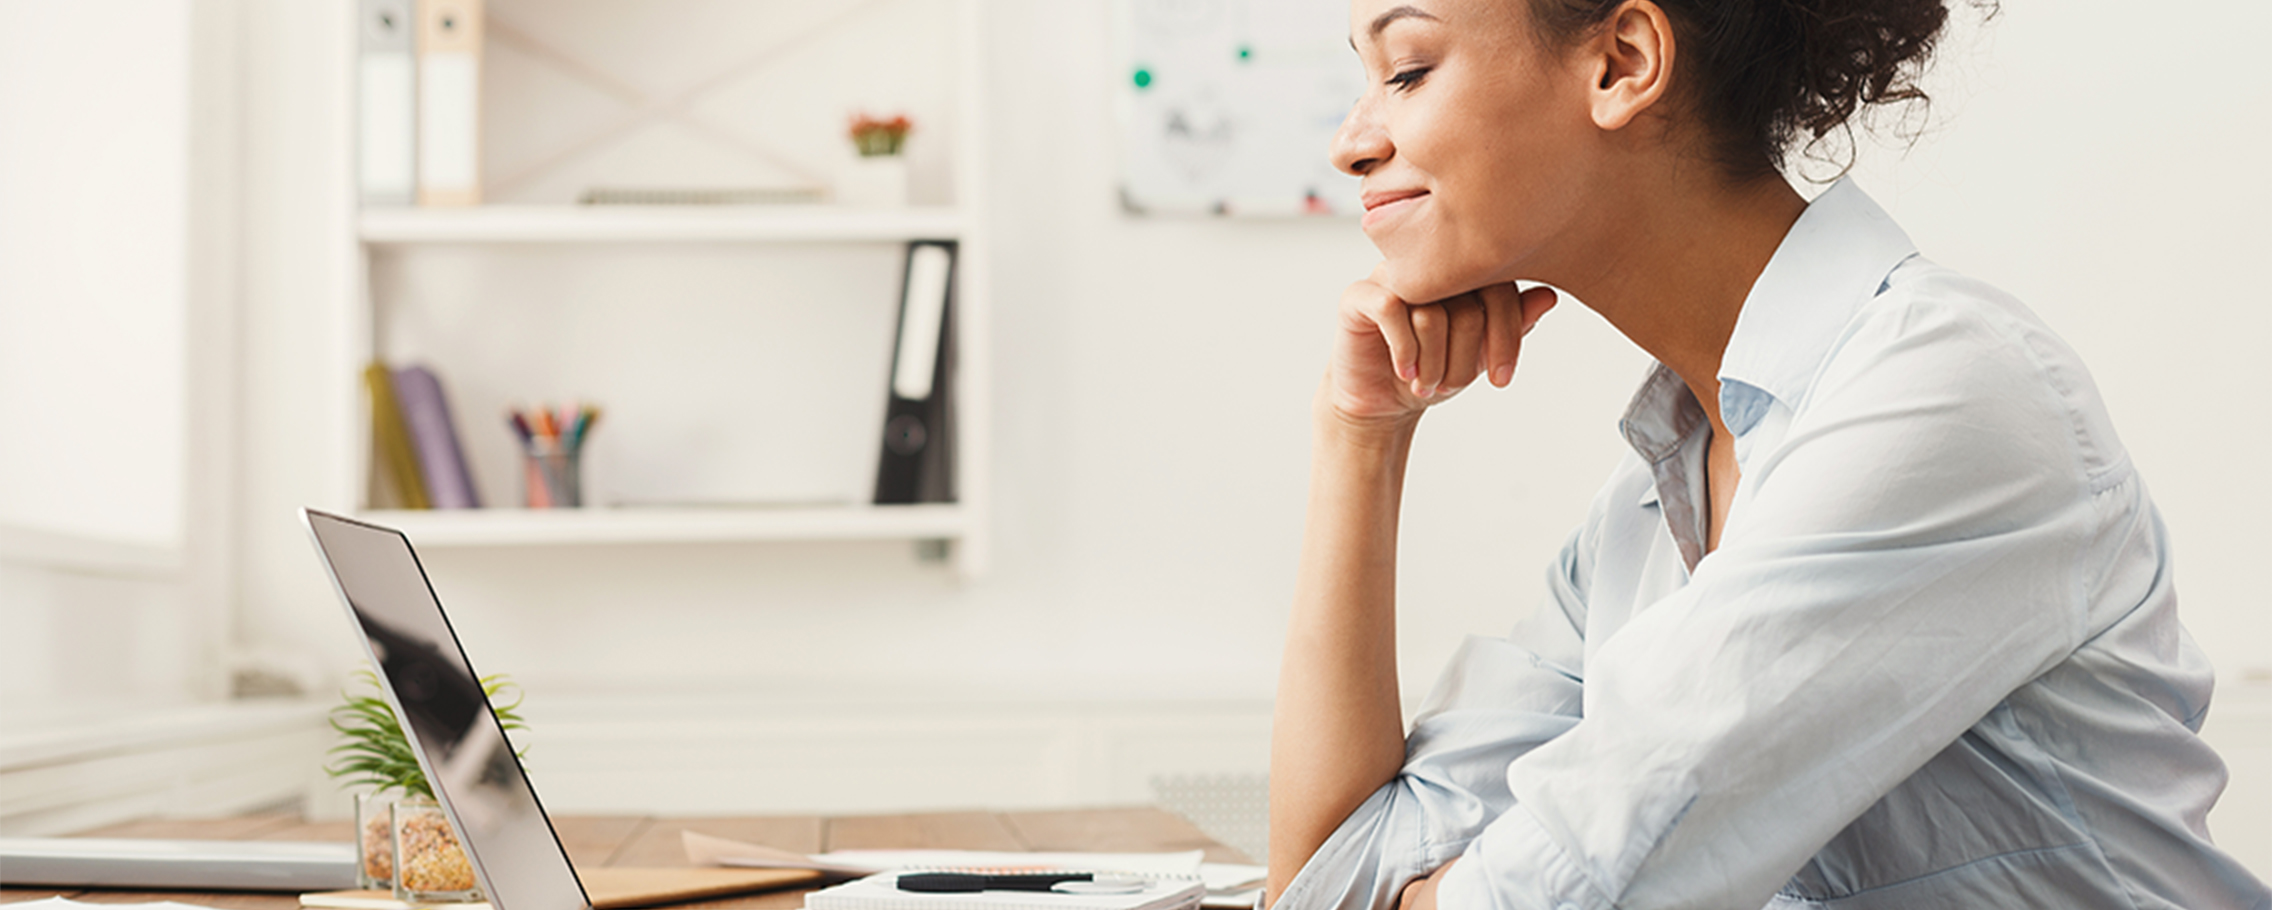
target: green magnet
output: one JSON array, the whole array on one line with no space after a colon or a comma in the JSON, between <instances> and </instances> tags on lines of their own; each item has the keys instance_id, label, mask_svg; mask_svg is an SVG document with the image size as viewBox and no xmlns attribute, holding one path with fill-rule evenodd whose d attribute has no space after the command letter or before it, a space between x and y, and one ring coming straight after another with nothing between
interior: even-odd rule
<instances>
[{"instance_id":1,"label":"green magnet","mask_svg":"<svg viewBox=\"0 0 2272 910\"><path fill-rule=\"evenodd\" d=\"M1151 70L1140 68L1133 73L1133 83L1138 89L1148 88L1153 80Z\"/></svg>"}]
</instances>

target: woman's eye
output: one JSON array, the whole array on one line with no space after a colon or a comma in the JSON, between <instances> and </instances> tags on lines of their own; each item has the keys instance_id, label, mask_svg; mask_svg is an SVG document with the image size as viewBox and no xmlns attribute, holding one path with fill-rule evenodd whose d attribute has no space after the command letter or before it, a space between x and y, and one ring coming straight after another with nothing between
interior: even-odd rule
<instances>
[{"instance_id":1,"label":"woman's eye","mask_svg":"<svg viewBox=\"0 0 2272 910\"><path fill-rule=\"evenodd\" d=\"M1401 91L1410 89L1422 81L1431 69L1427 67L1413 67L1395 73L1386 80L1386 84Z\"/></svg>"}]
</instances>

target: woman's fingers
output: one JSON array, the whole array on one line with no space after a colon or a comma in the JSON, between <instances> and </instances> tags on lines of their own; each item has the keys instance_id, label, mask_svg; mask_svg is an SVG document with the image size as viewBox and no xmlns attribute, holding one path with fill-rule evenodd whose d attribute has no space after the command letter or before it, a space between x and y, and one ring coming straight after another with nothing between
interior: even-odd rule
<instances>
[{"instance_id":1,"label":"woman's fingers","mask_svg":"<svg viewBox=\"0 0 2272 910\"><path fill-rule=\"evenodd\" d=\"M1558 293L1550 287L1540 285L1525 291L1520 295L1522 312L1521 332L1526 335L1546 313L1555 307L1559 301Z\"/></svg>"},{"instance_id":2,"label":"woman's fingers","mask_svg":"<svg viewBox=\"0 0 2272 910\"><path fill-rule=\"evenodd\" d=\"M1420 373L1412 382L1412 394L1422 398L1446 397L1463 389L1482 371L1482 355L1487 318L1483 304L1475 294L1464 294L1431 304L1408 307L1414 331L1420 346Z\"/></svg>"},{"instance_id":3,"label":"woman's fingers","mask_svg":"<svg viewBox=\"0 0 2272 910\"><path fill-rule=\"evenodd\" d=\"M1442 394L1455 393L1473 382L1483 369L1482 356L1485 345L1488 319L1485 306L1475 294L1465 294L1443 303L1449 323L1446 373L1442 387Z\"/></svg>"},{"instance_id":4,"label":"woman's fingers","mask_svg":"<svg viewBox=\"0 0 2272 910\"><path fill-rule=\"evenodd\" d=\"M1493 386L1504 388L1511 382L1519 352L1522 337L1527 327L1523 321L1522 294L1511 284L1498 284L1481 289L1475 293L1481 301L1486 321L1483 332L1483 366Z\"/></svg>"},{"instance_id":5,"label":"woman's fingers","mask_svg":"<svg viewBox=\"0 0 2272 910\"><path fill-rule=\"evenodd\" d=\"M1412 380L1412 393L1421 398L1432 398L1444 385L1447 362L1447 346L1450 324L1444 307L1439 304L1410 306L1409 315L1412 330L1418 340L1419 350L1418 374Z\"/></svg>"},{"instance_id":6,"label":"woman's fingers","mask_svg":"<svg viewBox=\"0 0 2272 910\"><path fill-rule=\"evenodd\" d=\"M1393 372L1401 380L1412 381L1419 375L1420 343L1414 333L1406 304L1384 288L1370 281L1352 284L1345 292L1345 307L1378 332L1387 346ZM1352 329L1363 323L1351 323Z\"/></svg>"},{"instance_id":7,"label":"woman's fingers","mask_svg":"<svg viewBox=\"0 0 2272 910\"><path fill-rule=\"evenodd\" d=\"M1487 317L1484 333L1483 367L1493 385L1502 388L1510 383L1519 358L1522 339L1533 329L1540 318L1558 303L1558 295L1551 287L1539 286L1520 292L1512 283L1489 286L1477 291Z\"/></svg>"}]
</instances>

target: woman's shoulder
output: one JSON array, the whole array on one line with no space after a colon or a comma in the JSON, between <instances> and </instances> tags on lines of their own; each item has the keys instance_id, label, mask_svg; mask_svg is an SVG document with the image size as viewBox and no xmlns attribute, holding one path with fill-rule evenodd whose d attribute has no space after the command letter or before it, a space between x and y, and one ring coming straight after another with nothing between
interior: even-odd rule
<instances>
[{"instance_id":1,"label":"woman's shoulder","mask_svg":"<svg viewBox=\"0 0 2272 910\"><path fill-rule=\"evenodd\" d=\"M1942 265L1917 254L1892 269L1875 296L1855 313L1840 350L1845 353L1870 353L1869 341L1892 346L1925 343L1956 345L1996 356L2022 355L2022 364L2038 357L2079 360L2047 323L2015 296L1987 282Z\"/></svg>"},{"instance_id":2,"label":"woman's shoulder","mask_svg":"<svg viewBox=\"0 0 2272 910\"><path fill-rule=\"evenodd\" d=\"M1993 420L2010 436L2044 435L2072 441L2084 471L2096 478L2121 469L2128 463L2099 389L2081 355L2020 299L1989 283L1921 257L1911 257L1888 274L1878 294L1857 310L1823 364L1807 397L1809 405L1830 406L1865 399L1884 407L1919 408L1960 420Z\"/></svg>"},{"instance_id":3,"label":"woman's shoulder","mask_svg":"<svg viewBox=\"0 0 2272 910\"><path fill-rule=\"evenodd\" d=\"M1921 257L1913 257L1889 273L1879 293L1857 310L1828 366L1869 366L1872 361L1927 362L1938 366L1919 388L1932 388L1932 378L1993 384L2000 389L2014 382L2029 385L2056 381L2063 374L2082 368L2081 359L2035 311L1999 287Z\"/></svg>"}]
</instances>

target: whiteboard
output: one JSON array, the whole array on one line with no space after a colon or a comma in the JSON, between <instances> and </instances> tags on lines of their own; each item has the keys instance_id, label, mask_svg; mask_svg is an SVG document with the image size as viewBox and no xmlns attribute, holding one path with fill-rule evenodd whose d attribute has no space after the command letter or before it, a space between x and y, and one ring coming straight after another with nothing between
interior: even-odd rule
<instances>
[{"instance_id":1,"label":"whiteboard","mask_svg":"<svg viewBox=\"0 0 2272 910\"><path fill-rule=\"evenodd\" d=\"M1130 212L1145 214L1204 214L1238 216L1351 215L1361 213L1357 179L1334 170L1328 156L1331 139L1363 88L1361 68L1348 42L1347 5L1341 0L1117 0L1119 68L1116 78L1121 127L1122 201Z\"/></svg>"}]
</instances>

